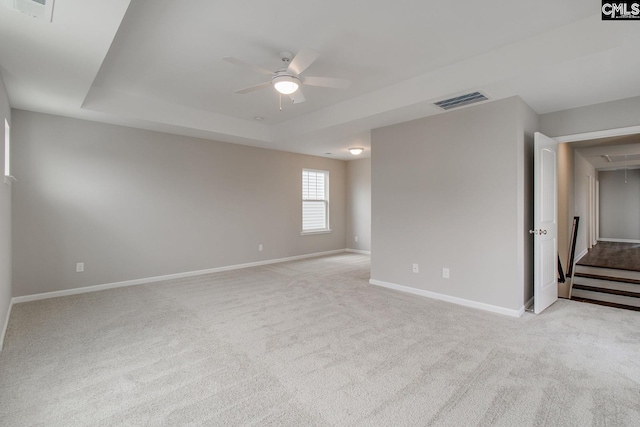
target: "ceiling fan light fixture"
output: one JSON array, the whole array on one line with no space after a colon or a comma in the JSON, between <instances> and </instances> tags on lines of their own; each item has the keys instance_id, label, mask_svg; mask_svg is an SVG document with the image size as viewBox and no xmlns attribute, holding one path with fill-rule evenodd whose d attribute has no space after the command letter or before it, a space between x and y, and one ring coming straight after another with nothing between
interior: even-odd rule
<instances>
[{"instance_id":1,"label":"ceiling fan light fixture","mask_svg":"<svg viewBox=\"0 0 640 427\"><path fill-rule=\"evenodd\" d=\"M276 90L280 93L284 95L288 95L292 94L298 90L300 81L297 77L286 75L281 75L273 78L272 82Z\"/></svg>"},{"instance_id":2,"label":"ceiling fan light fixture","mask_svg":"<svg viewBox=\"0 0 640 427\"><path fill-rule=\"evenodd\" d=\"M363 148L355 147L353 148L349 148L349 152L353 155L360 155L364 150Z\"/></svg>"}]
</instances>

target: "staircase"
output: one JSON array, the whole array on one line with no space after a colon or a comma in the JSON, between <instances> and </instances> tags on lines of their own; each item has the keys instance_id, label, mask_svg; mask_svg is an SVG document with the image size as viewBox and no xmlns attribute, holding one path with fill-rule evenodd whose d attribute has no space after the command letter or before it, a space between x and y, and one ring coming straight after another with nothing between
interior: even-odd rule
<instances>
[{"instance_id":1,"label":"staircase","mask_svg":"<svg viewBox=\"0 0 640 427\"><path fill-rule=\"evenodd\" d=\"M577 264L575 267L571 297L572 300L583 301L598 304L633 310L640 311L640 272L636 271L622 270L607 268L589 266Z\"/></svg>"}]
</instances>

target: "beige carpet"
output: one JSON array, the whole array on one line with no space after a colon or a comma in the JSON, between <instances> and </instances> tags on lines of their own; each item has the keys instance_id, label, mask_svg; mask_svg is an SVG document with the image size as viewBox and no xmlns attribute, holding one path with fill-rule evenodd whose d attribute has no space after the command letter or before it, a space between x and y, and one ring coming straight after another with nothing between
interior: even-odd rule
<instances>
[{"instance_id":1,"label":"beige carpet","mask_svg":"<svg viewBox=\"0 0 640 427\"><path fill-rule=\"evenodd\" d=\"M369 425L634 426L640 425L640 313L562 300L538 317L528 313L519 320L368 285L369 262L366 256L347 254L14 305L4 350L0 355L0 426L203 425Z\"/></svg>"}]
</instances>

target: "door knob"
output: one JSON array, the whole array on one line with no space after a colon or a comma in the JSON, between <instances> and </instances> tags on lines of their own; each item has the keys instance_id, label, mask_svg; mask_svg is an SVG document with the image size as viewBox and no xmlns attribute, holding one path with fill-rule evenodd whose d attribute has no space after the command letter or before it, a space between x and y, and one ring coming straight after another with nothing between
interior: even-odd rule
<instances>
[{"instance_id":1,"label":"door knob","mask_svg":"<svg viewBox=\"0 0 640 427\"><path fill-rule=\"evenodd\" d=\"M547 230L539 229L537 230L529 230L529 234L538 235L545 235L547 234Z\"/></svg>"}]
</instances>

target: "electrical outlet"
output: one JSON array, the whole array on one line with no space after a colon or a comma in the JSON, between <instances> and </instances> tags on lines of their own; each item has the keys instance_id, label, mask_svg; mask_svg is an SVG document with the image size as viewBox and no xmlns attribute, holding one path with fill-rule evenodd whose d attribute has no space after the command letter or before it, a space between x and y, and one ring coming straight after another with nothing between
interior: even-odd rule
<instances>
[{"instance_id":1,"label":"electrical outlet","mask_svg":"<svg viewBox=\"0 0 640 427\"><path fill-rule=\"evenodd\" d=\"M446 279L449 279L450 277L450 272L448 268L443 268L442 271L442 277Z\"/></svg>"},{"instance_id":2,"label":"electrical outlet","mask_svg":"<svg viewBox=\"0 0 640 427\"><path fill-rule=\"evenodd\" d=\"M84 272L84 263L82 262L80 262L76 264L76 272Z\"/></svg>"},{"instance_id":3,"label":"electrical outlet","mask_svg":"<svg viewBox=\"0 0 640 427\"><path fill-rule=\"evenodd\" d=\"M263 244L259 244L258 247L258 251L263 251Z\"/></svg>"},{"instance_id":4,"label":"electrical outlet","mask_svg":"<svg viewBox=\"0 0 640 427\"><path fill-rule=\"evenodd\" d=\"M358 242L359 239L357 235L354 237L355 242Z\"/></svg>"},{"instance_id":5,"label":"electrical outlet","mask_svg":"<svg viewBox=\"0 0 640 427\"><path fill-rule=\"evenodd\" d=\"M417 264L413 264L412 270L413 268L413 273L419 273L419 265Z\"/></svg>"}]
</instances>

